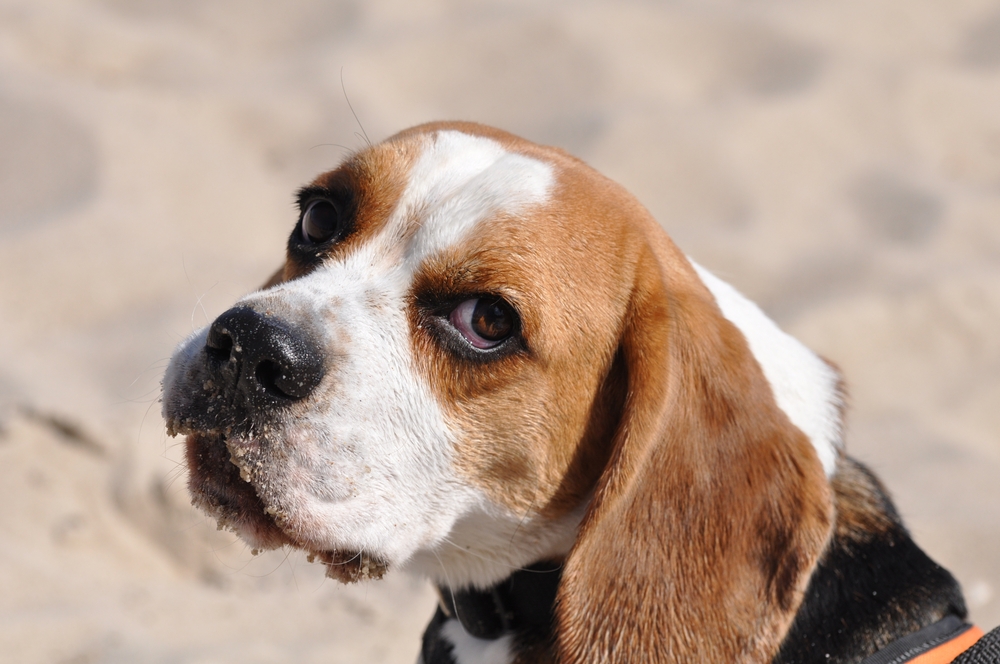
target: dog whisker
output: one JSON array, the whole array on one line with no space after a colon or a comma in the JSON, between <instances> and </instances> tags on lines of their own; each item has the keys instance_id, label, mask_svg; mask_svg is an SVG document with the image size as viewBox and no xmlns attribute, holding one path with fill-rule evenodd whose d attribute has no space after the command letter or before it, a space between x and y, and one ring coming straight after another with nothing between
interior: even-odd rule
<instances>
[{"instance_id":1,"label":"dog whisker","mask_svg":"<svg viewBox=\"0 0 1000 664\"><path fill-rule=\"evenodd\" d=\"M372 144L350 101L349 97L346 91L346 86L344 80L344 70L342 66L340 73L341 84L343 93L346 101L361 131L361 136L354 134L360 138L363 138L368 147L372 147Z\"/></svg>"}]
</instances>

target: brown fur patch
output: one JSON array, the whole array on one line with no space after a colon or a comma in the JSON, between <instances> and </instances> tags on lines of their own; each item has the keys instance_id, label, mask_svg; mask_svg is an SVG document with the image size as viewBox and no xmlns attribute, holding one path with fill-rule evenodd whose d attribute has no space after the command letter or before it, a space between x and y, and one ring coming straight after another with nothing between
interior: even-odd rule
<instances>
[{"instance_id":1,"label":"brown fur patch","mask_svg":"<svg viewBox=\"0 0 1000 664\"><path fill-rule=\"evenodd\" d=\"M838 463L836 472L831 481L837 512L835 531L837 538L850 542L863 542L882 535L899 525L893 520L896 511L887 498L887 492L873 475L854 461L843 459Z\"/></svg>"}]
</instances>

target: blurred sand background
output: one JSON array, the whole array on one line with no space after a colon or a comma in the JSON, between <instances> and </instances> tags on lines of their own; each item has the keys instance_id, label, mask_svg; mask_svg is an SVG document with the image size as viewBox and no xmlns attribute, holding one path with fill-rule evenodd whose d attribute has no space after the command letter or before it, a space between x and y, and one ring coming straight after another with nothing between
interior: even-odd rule
<instances>
[{"instance_id":1,"label":"blurred sand background","mask_svg":"<svg viewBox=\"0 0 1000 664\"><path fill-rule=\"evenodd\" d=\"M434 599L424 583L398 574L381 583L340 588L297 554L252 555L189 506L178 443L165 437L157 401L160 376L174 345L263 281L282 260L284 241L294 222L293 190L363 144L340 82L372 141L428 119L475 119L566 148L633 190L686 251L759 302L780 324L843 367L852 392L848 447L886 480L919 543L963 582L973 618L986 629L1000 623L1000 7L996 0L947 0L507 2L430 1L4 0L0 2L0 542L0 661L24 663L412 662Z\"/></svg>"}]
</instances>

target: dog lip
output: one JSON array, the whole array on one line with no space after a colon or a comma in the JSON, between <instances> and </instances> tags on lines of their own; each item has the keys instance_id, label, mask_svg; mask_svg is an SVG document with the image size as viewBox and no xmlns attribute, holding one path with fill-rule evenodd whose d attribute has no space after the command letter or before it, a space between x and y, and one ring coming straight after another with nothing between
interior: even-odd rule
<instances>
[{"instance_id":1,"label":"dog lip","mask_svg":"<svg viewBox=\"0 0 1000 664\"><path fill-rule=\"evenodd\" d=\"M315 546L298 541L279 524L289 518L279 510L265 504L247 477L247 472L234 461L225 432L218 430L195 430L181 423L172 423L172 431L186 434L186 454L189 473L189 489L193 497L193 504L215 518L219 528L230 530L246 541L256 550L273 549L288 545L306 551L309 562L319 562L325 566L327 577L347 584L365 580L380 580L388 570L388 562L373 553L346 549L317 550Z\"/></svg>"},{"instance_id":2,"label":"dog lip","mask_svg":"<svg viewBox=\"0 0 1000 664\"><path fill-rule=\"evenodd\" d=\"M271 549L293 543L267 512L265 505L252 485L242 479L240 469L232 463L224 435L218 431L187 431L186 446L186 458L189 475L188 484L193 504L216 519L219 527L229 529L258 549Z\"/></svg>"}]
</instances>

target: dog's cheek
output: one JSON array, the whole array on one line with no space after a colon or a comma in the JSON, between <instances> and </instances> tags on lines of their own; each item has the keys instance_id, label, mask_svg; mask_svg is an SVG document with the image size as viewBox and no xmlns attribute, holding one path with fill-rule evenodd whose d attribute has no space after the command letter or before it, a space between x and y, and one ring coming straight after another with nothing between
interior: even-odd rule
<instances>
[{"instance_id":1,"label":"dog's cheek","mask_svg":"<svg viewBox=\"0 0 1000 664\"><path fill-rule=\"evenodd\" d=\"M448 492L457 482L447 472L446 438L418 416L406 426L376 407L366 408L346 395L331 391L315 397L322 406L288 419L280 430L273 430L265 440L248 438L229 440L232 457L263 501L265 511L297 544L311 550L367 550L394 564L409 557L418 548L447 534L455 515L448 510L463 503Z\"/></svg>"},{"instance_id":2,"label":"dog's cheek","mask_svg":"<svg viewBox=\"0 0 1000 664\"><path fill-rule=\"evenodd\" d=\"M294 505L298 511L309 511L312 502L333 502L347 500L356 495L357 464L350 461L344 445L331 445L328 432L305 417L289 417L283 426L274 428L255 436L233 437L227 441L232 463L238 468L242 479L252 485L268 507L286 512Z\"/></svg>"},{"instance_id":3,"label":"dog's cheek","mask_svg":"<svg viewBox=\"0 0 1000 664\"><path fill-rule=\"evenodd\" d=\"M365 482L371 475L371 466L349 435L338 434L324 418L304 418L288 428L283 437L285 450L286 482L289 489L314 497L317 501L336 502L354 499L366 489Z\"/></svg>"}]
</instances>

